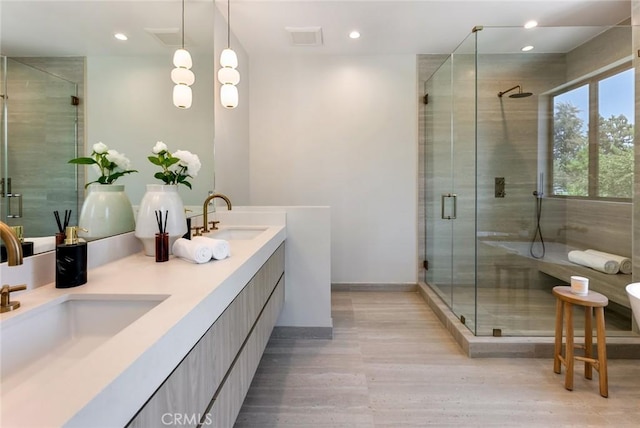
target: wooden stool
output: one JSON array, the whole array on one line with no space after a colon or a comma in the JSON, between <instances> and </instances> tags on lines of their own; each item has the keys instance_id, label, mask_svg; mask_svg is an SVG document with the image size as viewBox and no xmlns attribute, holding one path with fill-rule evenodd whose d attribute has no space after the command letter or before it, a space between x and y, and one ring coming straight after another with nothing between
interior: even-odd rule
<instances>
[{"instance_id":1,"label":"wooden stool","mask_svg":"<svg viewBox=\"0 0 640 428\"><path fill-rule=\"evenodd\" d=\"M586 296L572 294L570 286L555 286L552 294L557 298L556 311L554 365L554 373L561 373L561 364L566 365L565 388L569 390L573 389L574 360L585 361L585 378L592 379L592 367L599 372L599 384L600 394L604 397L608 397L606 346L604 312L604 308L608 303L607 297L599 293L590 290ZM573 305L585 306L585 332L584 357L574 355L573 312ZM597 345L598 358L593 358L592 325L592 318L594 308L596 317ZM565 320L566 340L564 358L562 352L563 312Z\"/></svg>"}]
</instances>

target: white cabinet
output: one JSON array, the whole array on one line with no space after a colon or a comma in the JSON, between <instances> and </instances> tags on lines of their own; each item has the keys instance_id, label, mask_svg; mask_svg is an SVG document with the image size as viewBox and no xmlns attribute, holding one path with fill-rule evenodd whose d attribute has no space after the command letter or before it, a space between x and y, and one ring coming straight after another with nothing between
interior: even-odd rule
<instances>
[{"instance_id":1,"label":"white cabinet","mask_svg":"<svg viewBox=\"0 0 640 428\"><path fill-rule=\"evenodd\" d=\"M180 426L184 427L197 426L231 427L234 423L284 301L284 242L271 256L222 314L194 346L170 375L129 423L128 427Z\"/></svg>"}]
</instances>

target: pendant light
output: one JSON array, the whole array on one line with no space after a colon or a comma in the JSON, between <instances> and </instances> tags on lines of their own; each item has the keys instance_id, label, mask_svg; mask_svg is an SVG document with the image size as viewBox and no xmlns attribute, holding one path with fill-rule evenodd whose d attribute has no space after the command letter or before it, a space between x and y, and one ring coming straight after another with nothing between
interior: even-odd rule
<instances>
[{"instance_id":1,"label":"pendant light","mask_svg":"<svg viewBox=\"0 0 640 428\"><path fill-rule=\"evenodd\" d=\"M219 81L222 85L220 91L220 99L221 103L225 108L232 109L238 106L238 91L236 86L240 80L240 74L236 69L238 65L238 59L236 54L230 47L230 0L227 0L228 7L227 14L228 27L227 30L227 48L222 51L220 58L220 63L221 67L217 75Z\"/></svg>"},{"instance_id":2,"label":"pendant light","mask_svg":"<svg viewBox=\"0 0 640 428\"><path fill-rule=\"evenodd\" d=\"M173 102L176 107L185 109L191 107L192 103L192 91L190 87L195 81L195 74L190 70L192 66L192 59L190 53L184 49L184 42L185 0L182 0L182 38L181 49L176 50L173 57L173 63L175 67L171 73L171 78L175 85L173 91Z\"/></svg>"}]
</instances>

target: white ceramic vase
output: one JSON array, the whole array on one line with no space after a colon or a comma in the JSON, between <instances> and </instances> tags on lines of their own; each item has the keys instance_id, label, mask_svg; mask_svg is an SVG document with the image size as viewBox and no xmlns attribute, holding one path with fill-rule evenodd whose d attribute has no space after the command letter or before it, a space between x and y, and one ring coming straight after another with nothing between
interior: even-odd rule
<instances>
[{"instance_id":1,"label":"white ceramic vase","mask_svg":"<svg viewBox=\"0 0 640 428\"><path fill-rule=\"evenodd\" d=\"M187 232L187 228L186 219L183 202L177 190L177 185L148 184L146 192L141 201L137 216L135 232L135 236L142 241L144 247L144 251L147 256L155 256L155 234L159 232L158 224L156 218L155 211L161 211L164 219L167 212L168 214L166 225L166 231L169 235L169 249L170 253L174 242L181 237Z\"/></svg>"},{"instance_id":2,"label":"white ceramic vase","mask_svg":"<svg viewBox=\"0 0 640 428\"><path fill-rule=\"evenodd\" d=\"M78 227L88 230L86 232L80 231L79 236L89 240L111 236L132 231L135 227L135 221L131 203L124 190L124 185L94 183L88 186L88 194L83 203L79 218Z\"/></svg>"}]
</instances>

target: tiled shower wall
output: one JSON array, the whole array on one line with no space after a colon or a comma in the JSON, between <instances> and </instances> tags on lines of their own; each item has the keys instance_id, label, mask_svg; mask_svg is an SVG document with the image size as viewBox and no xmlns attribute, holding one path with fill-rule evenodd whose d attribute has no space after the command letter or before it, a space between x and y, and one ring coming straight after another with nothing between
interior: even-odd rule
<instances>
[{"instance_id":1,"label":"tiled shower wall","mask_svg":"<svg viewBox=\"0 0 640 428\"><path fill-rule=\"evenodd\" d=\"M591 248L627 256L632 255L632 241L631 237L633 205L629 202L619 202L550 198L544 200L543 231L547 239L566 243L579 248ZM599 70L611 64L629 57L632 53L632 29L628 27L621 27L612 29L569 52L566 56L566 81L571 81Z\"/></svg>"},{"instance_id":2,"label":"tiled shower wall","mask_svg":"<svg viewBox=\"0 0 640 428\"><path fill-rule=\"evenodd\" d=\"M71 224L77 224L78 209L82 203L84 192L84 168L78 168L78 178L75 166L67 164L68 160L84 152L84 57L51 58L37 57L23 58L9 58L10 64L8 75L8 134L10 166L9 171L13 184L12 192L23 194L23 219L6 219L10 225L23 225L27 237L51 235L55 230L55 221L51 211L56 210L73 209ZM74 86L71 82L76 84L80 105L76 108L72 106L70 89ZM73 133L73 122L77 112L77 148ZM15 165L21 165L17 170Z\"/></svg>"}]
</instances>

